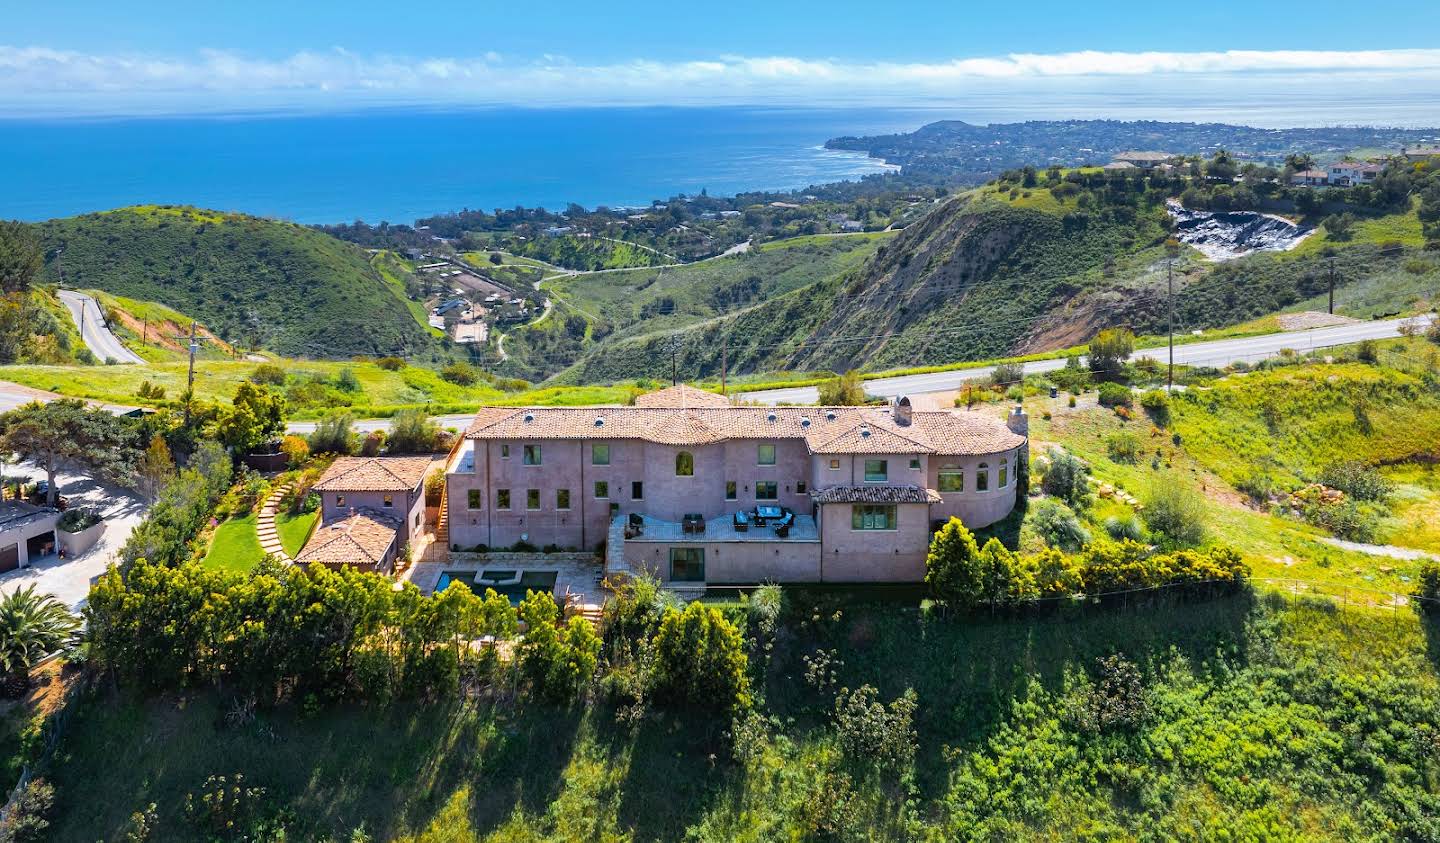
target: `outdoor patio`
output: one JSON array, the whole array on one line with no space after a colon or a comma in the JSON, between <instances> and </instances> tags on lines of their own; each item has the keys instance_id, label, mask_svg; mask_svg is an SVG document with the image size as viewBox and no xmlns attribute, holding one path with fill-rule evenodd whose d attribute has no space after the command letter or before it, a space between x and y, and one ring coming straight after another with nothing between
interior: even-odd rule
<instances>
[{"instance_id":1,"label":"outdoor patio","mask_svg":"<svg viewBox=\"0 0 1440 843\"><path fill-rule=\"evenodd\" d=\"M602 563L591 554L481 554L453 553L448 561L427 560L416 563L400 575L400 580L412 582L425 594L432 594L444 575L473 575L477 582L473 589L482 594L488 583L481 580L481 575L488 571L514 572L514 577L494 584L501 585L514 582L526 575L554 573L556 577L553 594L563 605L572 600L586 607L598 607L604 604L606 596L600 584L603 574Z\"/></svg>"},{"instance_id":2,"label":"outdoor patio","mask_svg":"<svg viewBox=\"0 0 1440 843\"><path fill-rule=\"evenodd\" d=\"M643 515L643 532L639 535L624 540L630 543L661 542L669 544L691 542L772 542L791 543L820 541L817 526L812 516L796 514L787 536L779 536L773 527L750 524L748 530L738 532L733 525L733 514L704 521L704 532L685 532L682 522L664 521ZM620 520L623 529L624 517L620 516Z\"/></svg>"}]
</instances>

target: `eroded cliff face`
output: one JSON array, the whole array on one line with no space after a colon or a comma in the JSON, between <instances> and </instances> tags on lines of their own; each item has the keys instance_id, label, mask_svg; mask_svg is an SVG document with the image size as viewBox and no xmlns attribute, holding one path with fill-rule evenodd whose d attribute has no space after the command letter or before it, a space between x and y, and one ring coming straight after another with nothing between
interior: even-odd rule
<instances>
[{"instance_id":1,"label":"eroded cliff face","mask_svg":"<svg viewBox=\"0 0 1440 843\"><path fill-rule=\"evenodd\" d=\"M1181 241L1192 246L1212 260L1219 261L1232 260L1259 251L1287 251L1294 248L1314 232L1313 228L1300 226L1282 217L1251 211L1212 212L1186 209L1180 203L1172 201L1166 206L1175 223L1175 236Z\"/></svg>"}]
</instances>

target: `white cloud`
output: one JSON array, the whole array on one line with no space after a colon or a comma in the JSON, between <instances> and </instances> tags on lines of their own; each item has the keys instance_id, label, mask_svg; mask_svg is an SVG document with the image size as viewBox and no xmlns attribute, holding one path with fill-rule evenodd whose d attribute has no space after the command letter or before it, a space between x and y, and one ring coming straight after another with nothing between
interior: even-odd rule
<instances>
[{"instance_id":1,"label":"white cloud","mask_svg":"<svg viewBox=\"0 0 1440 843\"><path fill-rule=\"evenodd\" d=\"M1239 77L1269 76L1440 79L1440 49L1344 51L1082 52L963 58L933 63L865 62L773 56L731 56L679 62L640 60L590 65L550 54L533 61L512 61L493 52L471 57L362 56L343 49L301 52L274 60L223 50L201 50L190 56L100 55L38 47L0 47L0 110L12 114L52 111L129 113L139 111L398 102L515 104L757 102L809 99L834 102L952 96L985 85L1071 79L1201 75Z\"/></svg>"}]
</instances>

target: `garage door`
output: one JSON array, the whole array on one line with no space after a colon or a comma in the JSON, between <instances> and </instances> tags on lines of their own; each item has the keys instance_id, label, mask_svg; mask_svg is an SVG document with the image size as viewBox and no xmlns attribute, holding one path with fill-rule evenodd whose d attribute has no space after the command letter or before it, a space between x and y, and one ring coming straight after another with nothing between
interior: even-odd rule
<instances>
[{"instance_id":1,"label":"garage door","mask_svg":"<svg viewBox=\"0 0 1440 843\"><path fill-rule=\"evenodd\" d=\"M19 563L18 546L13 544L6 547L0 547L0 572L7 572L16 569Z\"/></svg>"}]
</instances>

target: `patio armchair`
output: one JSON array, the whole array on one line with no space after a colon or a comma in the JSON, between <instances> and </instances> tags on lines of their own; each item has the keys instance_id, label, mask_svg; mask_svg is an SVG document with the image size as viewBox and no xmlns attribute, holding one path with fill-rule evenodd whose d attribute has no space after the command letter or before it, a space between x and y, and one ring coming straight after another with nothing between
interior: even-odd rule
<instances>
[{"instance_id":1,"label":"patio armchair","mask_svg":"<svg viewBox=\"0 0 1440 843\"><path fill-rule=\"evenodd\" d=\"M780 538L787 538L790 532L791 526L789 522L783 520L775 525L775 535Z\"/></svg>"},{"instance_id":2,"label":"patio armchair","mask_svg":"<svg viewBox=\"0 0 1440 843\"><path fill-rule=\"evenodd\" d=\"M734 514L732 519L733 527L736 532L748 532L751 519L749 515L743 511L739 511Z\"/></svg>"}]
</instances>

